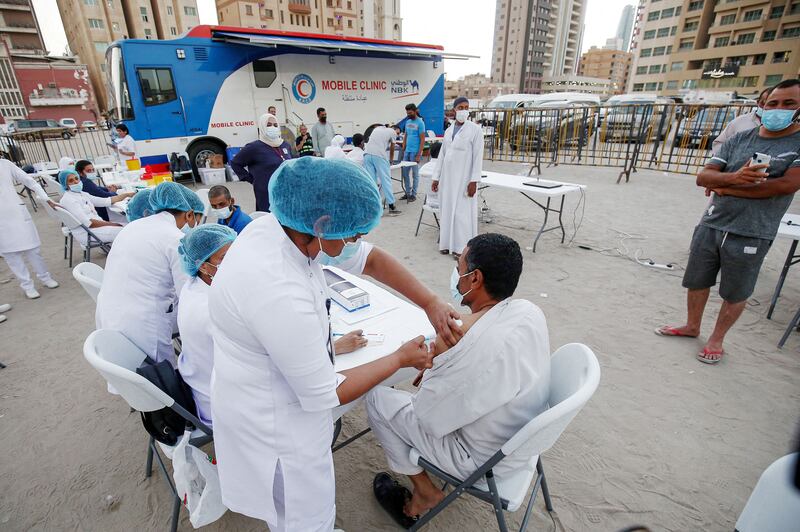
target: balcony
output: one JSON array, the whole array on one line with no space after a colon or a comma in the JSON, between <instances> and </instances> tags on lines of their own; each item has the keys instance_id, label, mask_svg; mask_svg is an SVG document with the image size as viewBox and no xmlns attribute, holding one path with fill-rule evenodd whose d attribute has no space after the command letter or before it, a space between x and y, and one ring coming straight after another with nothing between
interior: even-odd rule
<instances>
[{"instance_id":1,"label":"balcony","mask_svg":"<svg viewBox=\"0 0 800 532\"><path fill-rule=\"evenodd\" d=\"M0 24L0 32L34 34L38 34L35 24L17 23L12 23L4 22Z\"/></svg>"},{"instance_id":2,"label":"balcony","mask_svg":"<svg viewBox=\"0 0 800 532\"><path fill-rule=\"evenodd\" d=\"M84 96L69 96L71 97L57 96L53 97L37 96L32 94L29 98L30 105L36 107L65 106L76 106L83 105L88 101L88 97Z\"/></svg>"},{"instance_id":3,"label":"balcony","mask_svg":"<svg viewBox=\"0 0 800 532\"><path fill-rule=\"evenodd\" d=\"M31 11L30 4L25 0L0 0L0 10L15 11L22 11L29 12Z\"/></svg>"},{"instance_id":4,"label":"balcony","mask_svg":"<svg viewBox=\"0 0 800 532\"><path fill-rule=\"evenodd\" d=\"M289 11L296 14L307 15L311 14L312 10L311 11L310 3L306 1L306 2L296 0L288 2L288 7Z\"/></svg>"}]
</instances>

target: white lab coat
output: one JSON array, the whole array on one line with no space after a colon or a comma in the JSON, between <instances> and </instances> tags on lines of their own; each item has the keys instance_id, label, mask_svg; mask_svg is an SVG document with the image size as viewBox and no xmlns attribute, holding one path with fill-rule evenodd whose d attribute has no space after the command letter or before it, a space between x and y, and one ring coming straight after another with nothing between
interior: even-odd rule
<instances>
[{"instance_id":1,"label":"white lab coat","mask_svg":"<svg viewBox=\"0 0 800 532\"><path fill-rule=\"evenodd\" d=\"M479 125L467 120L453 139L455 124L450 126L445 133L441 150L434 169L432 179L439 182L440 228L439 249L461 253L469 240L477 235L478 229L477 215L478 211L477 203L478 197L477 193L471 198L467 196L467 187L470 182L480 183L482 166L483 144L482 130Z\"/></svg>"},{"instance_id":2,"label":"white lab coat","mask_svg":"<svg viewBox=\"0 0 800 532\"><path fill-rule=\"evenodd\" d=\"M91 226L91 220L103 221L102 220L94 207L110 207L112 203L110 197L106 198L102 198L90 195L84 192L74 192L69 190L63 194L59 203L62 207L71 213L79 222L87 227ZM113 242L116 237L122 229L122 227L116 226L104 226L91 229L94 234L104 242ZM88 235L85 229L79 227L71 231L74 237L85 247L87 243Z\"/></svg>"},{"instance_id":3,"label":"white lab coat","mask_svg":"<svg viewBox=\"0 0 800 532\"><path fill-rule=\"evenodd\" d=\"M364 168L364 153L365 153L363 149L359 147L354 147L350 152L345 155L348 160L357 164L362 168Z\"/></svg>"},{"instance_id":4,"label":"white lab coat","mask_svg":"<svg viewBox=\"0 0 800 532\"><path fill-rule=\"evenodd\" d=\"M175 360L171 337L176 325L178 295L187 279L177 249L183 234L177 227L173 215L165 211L127 224L118 235L108 256L102 286L97 299L96 327L120 331L155 361L168 360L174 364Z\"/></svg>"},{"instance_id":5,"label":"white lab coat","mask_svg":"<svg viewBox=\"0 0 800 532\"><path fill-rule=\"evenodd\" d=\"M127 134L124 138L120 138L117 142L118 153L121 160L133 159L137 158L136 149L136 145L135 141L131 135ZM134 155L123 155L120 151L130 152Z\"/></svg>"},{"instance_id":6,"label":"white lab coat","mask_svg":"<svg viewBox=\"0 0 800 532\"><path fill-rule=\"evenodd\" d=\"M328 351L330 328L326 307L327 291L322 268L300 252L288 237L272 214L253 220L230 247L210 289L209 306L214 342L214 367L211 385L211 399L218 467L223 502L229 509L267 522L272 530L331 531L335 516L335 484L331 447L333 422L332 409L340 404L336 391L338 380ZM362 272L371 247L364 242L359 253L342 268L355 273Z\"/></svg>"},{"instance_id":7,"label":"white lab coat","mask_svg":"<svg viewBox=\"0 0 800 532\"><path fill-rule=\"evenodd\" d=\"M426 371L416 394L384 387L376 387L367 395L367 411L371 426L385 451L391 469L402 474L416 474L422 469L408 458L411 447L453 475L465 477L485 462L524 425L547 408L550 382L550 352L548 332L544 315L538 307L526 300L505 300L491 309L474 324L454 347L436 357L432 368ZM529 465L531 454L521 450L507 457L493 469L499 478Z\"/></svg>"},{"instance_id":8,"label":"white lab coat","mask_svg":"<svg viewBox=\"0 0 800 532\"><path fill-rule=\"evenodd\" d=\"M207 424L212 425L210 393L210 384L214 360L213 341L208 303L209 286L200 277L192 277L184 285L180 293L181 303L178 314L178 326L181 336L182 349L178 362L178 368L184 381L191 387L199 418Z\"/></svg>"},{"instance_id":9,"label":"white lab coat","mask_svg":"<svg viewBox=\"0 0 800 532\"><path fill-rule=\"evenodd\" d=\"M25 204L22 196L18 195L14 186L15 181L29 188L42 201L47 201L47 195L36 180L6 159L0 159L0 254L25 251L37 248L41 245L39 236L30 214Z\"/></svg>"}]
</instances>

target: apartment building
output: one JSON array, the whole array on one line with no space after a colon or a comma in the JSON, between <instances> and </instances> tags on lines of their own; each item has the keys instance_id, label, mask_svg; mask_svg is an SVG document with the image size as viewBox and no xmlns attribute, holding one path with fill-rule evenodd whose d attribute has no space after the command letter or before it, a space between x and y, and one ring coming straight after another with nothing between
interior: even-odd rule
<instances>
[{"instance_id":1,"label":"apartment building","mask_svg":"<svg viewBox=\"0 0 800 532\"><path fill-rule=\"evenodd\" d=\"M119 39L167 39L175 37L200 24L196 0L57 0L68 43L72 52L80 57L81 61L87 65L89 76L101 109L107 108L107 97L105 87L105 52L109 44Z\"/></svg>"},{"instance_id":2,"label":"apartment building","mask_svg":"<svg viewBox=\"0 0 800 532\"><path fill-rule=\"evenodd\" d=\"M499 83L512 83L521 93L538 93L542 91L542 82L551 78L575 74L582 42L586 0L497 0L495 21L491 76L493 81Z\"/></svg>"},{"instance_id":3,"label":"apartment building","mask_svg":"<svg viewBox=\"0 0 800 532\"><path fill-rule=\"evenodd\" d=\"M489 102L497 96L501 95L514 93L517 89L514 85L507 83L496 83L482 73L467 75L457 80L445 80L445 102L448 106L457 96L464 96L471 100L479 100L484 104Z\"/></svg>"},{"instance_id":4,"label":"apartment building","mask_svg":"<svg viewBox=\"0 0 800 532\"><path fill-rule=\"evenodd\" d=\"M626 5L622 10L618 24L616 33L614 38L621 40L622 44L619 49L625 51L629 50L633 26L634 23L635 9L634 5Z\"/></svg>"},{"instance_id":5,"label":"apartment building","mask_svg":"<svg viewBox=\"0 0 800 532\"><path fill-rule=\"evenodd\" d=\"M632 53L616 49L599 48L592 46L588 51L582 54L577 73L582 76L609 80L608 95L621 94L625 92L633 56Z\"/></svg>"},{"instance_id":6,"label":"apartment building","mask_svg":"<svg viewBox=\"0 0 800 532\"><path fill-rule=\"evenodd\" d=\"M797 43L800 36L800 0L642 0L638 8L633 40L634 60L628 86L631 92L655 92L663 96L682 97L697 91L755 95L763 89L784 80L797 77L800 70L800 50Z\"/></svg>"},{"instance_id":7,"label":"apartment building","mask_svg":"<svg viewBox=\"0 0 800 532\"><path fill-rule=\"evenodd\" d=\"M328 34L352 37L363 37L390 40L400 40L402 33L402 21L400 15L400 0L263 0L259 1L237 0L216 0L217 13L219 24L251 28Z\"/></svg>"}]
</instances>

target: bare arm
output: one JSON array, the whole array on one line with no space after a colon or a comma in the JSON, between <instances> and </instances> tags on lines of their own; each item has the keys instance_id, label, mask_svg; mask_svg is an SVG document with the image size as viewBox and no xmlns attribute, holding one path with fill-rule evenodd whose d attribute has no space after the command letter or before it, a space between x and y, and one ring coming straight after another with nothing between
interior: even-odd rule
<instances>
[{"instance_id":1,"label":"bare arm","mask_svg":"<svg viewBox=\"0 0 800 532\"><path fill-rule=\"evenodd\" d=\"M782 177L768 180L763 183L729 187L722 187L712 188L716 194L755 199L760 199L792 194L800 190L800 167L789 168Z\"/></svg>"},{"instance_id":2,"label":"bare arm","mask_svg":"<svg viewBox=\"0 0 800 532\"><path fill-rule=\"evenodd\" d=\"M723 172L720 165L712 164L708 164L698 173L696 183L699 186L713 189L741 185L748 185L761 182L766 176L762 170L766 169L769 165L751 165L749 160L748 163L735 172Z\"/></svg>"},{"instance_id":3,"label":"bare arm","mask_svg":"<svg viewBox=\"0 0 800 532\"><path fill-rule=\"evenodd\" d=\"M461 319L458 312L427 288L407 269L398 261L388 253L376 247L369 254L364 268L363 273L396 290L424 310L435 329L449 346L455 345L463 333L455 320Z\"/></svg>"},{"instance_id":4,"label":"bare arm","mask_svg":"<svg viewBox=\"0 0 800 532\"><path fill-rule=\"evenodd\" d=\"M420 159L424 149L425 140L426 134L425 136L424 126L421 132L420 130L420 138L419 143L420 141L418 152L416 158L418 163Z\"/></svg>"}]
</instances>

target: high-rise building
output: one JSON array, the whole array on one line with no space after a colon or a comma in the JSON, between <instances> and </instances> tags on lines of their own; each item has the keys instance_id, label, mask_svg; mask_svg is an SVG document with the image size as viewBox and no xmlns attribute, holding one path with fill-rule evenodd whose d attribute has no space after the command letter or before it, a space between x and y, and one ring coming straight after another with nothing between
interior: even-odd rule
<instances>
[{"instance_id":1,"label":"high-rise building","mask_svg":"<svg viewBox=\"0 0 800 532\"><path fill-rule=\"evenodd\" d=\"M57 0L68 43L72 53L77 54L82 62L87 65L89 76L101 109L105 109L107 105L107 97L105 87L105 52L109 44L115 40L131 38L142 39L167 39L176 37L200 23L195 0Z\"/></svg>"},{"instance_id":2,"label":"high-rise building","mask_svg":"<svg viewBox=\"0 0 800 532\"><path fill-rule=\"evenodd\" d=\"M582 41L586 0L497 0L496 9L491 77L494 82L514 84L521 93L541 93L543 79L575 74Z\"/></svg>"},{"instance_id":3,"label":"high-rise building","mask_svg":"<svg viewBox=\"0 0 800 532\"><path fill-rule=\"evenodd\" d=\"M0 5L0 39L6 43L9 54L18 55L24 54L37 55L42 55L46 54L37 19L30 0L1 0Z\"/></svg>"},{"instance_id":4,"label":"high-rise building","mask_svg":"<svg viewBox=\"0 0 800 532\"><path fill-rule=\"evenodd\" d=\"M619 49L627 52L630 48L631 36L634 22L635 8L633 5L626 5L622 11L615 36L615 38L621 39L622 43L622 48Z\"/></svg>"},{"instance_id":5,"label":"high-rise building","mask_svg":"<svg viewBox=\"0 0 800 532\"><path fill-rule=\"evenodd\" d=\"M279 0L216 0L217 13L219 24L224 25L263 29L305 32L350 36L358 36L389 40L400 40L402 33L402 23L400 15L400 0L293 0L286 2Z\"/></svg>"},{"instance_id":6,"label":"high-rise building","mask_svg":"<svg viewBox=\"0 0 800 532\"><path fill-rule=\"evenodd\" d=\"M617 49L598 48L593 46L586 52L582 54L578 70L578 74L582 76L605 79L609 80L609 95L620 94L625 92L633 55L634 54Z\"/></svg>"},{"instance_id":7,"label":"high-rise building","mask_svg":"<svg viewBox=\"0 0 800 532\"><path fill-rule=\"evenodd\" d=\"M640 0L632 41L634 60L628 86L631 92L653 92L661 95L691 98L697 91L740 94L752 95L783 80L797 77L800 70L800 51L797 44L800 36L800 0L730 0L716 2L709 0L663 0L655 2Z\"/></svg>"}]
</instances>

